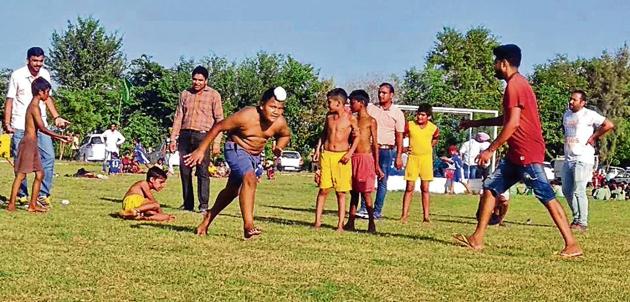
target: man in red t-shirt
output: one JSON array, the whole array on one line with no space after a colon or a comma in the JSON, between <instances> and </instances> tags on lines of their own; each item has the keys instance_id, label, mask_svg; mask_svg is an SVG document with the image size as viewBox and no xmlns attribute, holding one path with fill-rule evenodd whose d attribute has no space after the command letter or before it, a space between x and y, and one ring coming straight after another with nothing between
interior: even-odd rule
<instances>
[{"instance_id":1,"label":"man in red t-shirt","mask_svg":"<svg viewBox=\"0 0 630 302\"><path fill-rule=\"evenodd\" d=\"M496 197L507 190L520 180L533 189L535 195L546 207L559 230L565 242L565 247L559 254L564 257L580 257L583 253L572 234L564 211L560 204L555 198L555 194L546 177L542 164L544 160L545 146L535 95L526 78L517 71L521 60L521 52L519 47L512 44L497 46L493 51L495 57L494 66L496 78L505 80L507 84L503 99L503 115L493 118L478 120L465 120L460 123L460 128L465 129L472 127L487 126L504 126L498 136L487 149L478 155L478 165L483 166L489 161L495 151L507 141L508 145L507 154L492 175L484 181L483 186L484 191L478 208L479 216L477 227L474 233L470 236L455 234L455 240L464 245L475 250L483 249L483 239L491 215L496 203Z\"/></svg>"}]
</instances>

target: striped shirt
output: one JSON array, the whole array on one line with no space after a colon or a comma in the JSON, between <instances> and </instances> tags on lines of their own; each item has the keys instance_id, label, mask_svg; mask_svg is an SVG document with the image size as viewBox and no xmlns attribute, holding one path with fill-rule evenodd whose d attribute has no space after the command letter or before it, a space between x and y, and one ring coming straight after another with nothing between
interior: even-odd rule
<instances>
[{"instance_id":1,"label":"striped shirt","mask_svg":"<svg viewBox=\"0 0 630 302\"><path fill-rule=\"evenodd\" d=\"M201 91L196 93L190 89L184 90L181 94L174 118L172 131L171 140L175 140L179 135L181 130L209 131L215 123L224 119L221 97L217 91L207 86Z\"/></svg>"}]
</instances>

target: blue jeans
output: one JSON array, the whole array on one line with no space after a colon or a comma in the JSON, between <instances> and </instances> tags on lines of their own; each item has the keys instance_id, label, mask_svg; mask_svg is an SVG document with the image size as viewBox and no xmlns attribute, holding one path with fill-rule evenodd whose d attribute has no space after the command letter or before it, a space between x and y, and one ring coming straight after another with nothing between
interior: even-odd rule
<instances>
[{"instance_id":1,"label":"blue jeans","mask_svg":"<svg viewBox=\"0 0 630 302\"><path fill-rule=\"evenodd\" d=\"M39 196L47 197L51 195L53 182L55 153L52 138L49 136L38 132L38 145L42 166L44 170L44 177L40 191ZM15 131L12 137L11 146L11 154L17 163L18 158L17 157L19 144L24 135L24 130L15 130ZM27 182L25 178L18 192L18 197L28 196Z\"/></svg>"},{"instance_id":2,"label":"blue jeans","mask_svg":"<svg viewBox=\"0 0 630 302\"><path fill-rule=\"evenodd\" d=\"M377 182L377 187L376 198L374 204L374 212L377 216L381 215L383 206L387 191L387 181L389 176L390 168L394 159L396 155L396 149L379 149L379 165L385 176ZM362 198L361 205L361 212L366 212L366 207L365 202Z\"/></svg>"},{"instance_id":3,"label":"blue jeans","mask_svg":"<svg viewBox=\"0 0 630 302\"><path fill-rule=\"evenodd\" d=\"M542 164L535 163L524 165L517 165L512 163L506 159L502 159L499 165L492 175L487 178L483 184L483 189L490 190L495 197L506 191L515 184L520 181L524 183L529 187L533 189L534 194L541 203L546 204L555 199L555 193L548 181Z\"/></svg>"},{"instance_id":4,"label":"blue jeans","mask_svg":"<svg viewBox=\"0 0 630 302\"><path fill-rule=\"evenodd\" d=\"M477 165L470 165L464 164L463 168L464 172L464 178L468 180L469 179L476 179L477 177Z\"/></svg>"},{"instance_id":5,"label":"blue jeans","mask_svg":"<svg viewBox=\"0 0 630 302\"><path fill-rule=\"evenodd\" d=\"M586 192L586 187L588 182L592 176L592 166L594 165L578 161L565 161L564 163L562 181L562 191L573 213L573 222L584 226L588 226L588 200Z\"/></svg>"}]
</instances>

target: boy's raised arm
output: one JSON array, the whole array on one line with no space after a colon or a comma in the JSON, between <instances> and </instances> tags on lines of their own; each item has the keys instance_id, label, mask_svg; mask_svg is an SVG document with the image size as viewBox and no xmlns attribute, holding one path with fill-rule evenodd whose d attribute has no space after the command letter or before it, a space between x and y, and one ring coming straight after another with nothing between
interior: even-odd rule
<instances>
[{"instance_id":1,"label":"boy's raised arm","mask_svg":"<svg viewBox=\"0 0 630 302\"><path fill-rule=\"evenodd\" d=\"M283 121L275 135L276 142L275 147L273 151L276 156L280 156L282 152L290 142L290 132L288 126L286 122L286 119L282 118L284 120Z\"/></svg>"}]
</instances>

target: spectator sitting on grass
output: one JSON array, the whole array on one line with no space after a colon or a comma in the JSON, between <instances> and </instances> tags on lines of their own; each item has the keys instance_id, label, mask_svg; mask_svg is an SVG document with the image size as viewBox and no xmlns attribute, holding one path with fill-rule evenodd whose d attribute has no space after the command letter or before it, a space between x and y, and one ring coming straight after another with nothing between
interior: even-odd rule
<instances>
[{"instance_id":1,"label":"spectator sitting on grass","mask_svg":"<svg viewBox=\"0 0 630 302\"><path fill-rule=\"evenodd\" d=\"M604 184L604 185L594 191L593 196L594 199L599 200L607 200L611 198L611 191L608 185L609 184Z\"/></svg>"}]
</instances>

